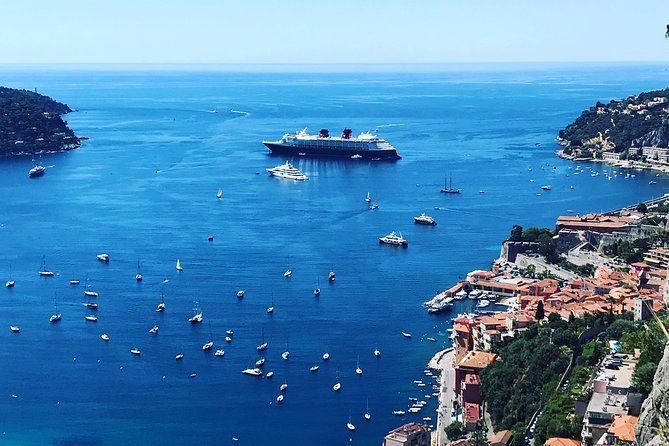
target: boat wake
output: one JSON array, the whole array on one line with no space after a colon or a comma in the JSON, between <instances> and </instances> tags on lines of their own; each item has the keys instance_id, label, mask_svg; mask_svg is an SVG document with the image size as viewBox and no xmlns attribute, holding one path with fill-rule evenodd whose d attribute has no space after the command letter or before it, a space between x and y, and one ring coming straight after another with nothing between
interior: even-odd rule
<instances>
[{"instance_id":1,"label":"boat wake","mask_svg":"<svg viewBox=\"0 0 669 446\"><path fill-rule=\"evenodd\" d=\"M250 112L248 112L237 110L231 109L230 112L231 114L235 114L243 116L249 116L250 114Z\"/></svg>"},{"instance_id":2,"label":"boat wake","mask_svg":"<svg viewBox=\"0 0 669 446\"><path fill-rule=\"evenodd\" d=\"M376 126L377 130L379 128L384 128L397 127L406 126L406 124L403 124L400 123L396 124L385 124Z\"/></svg>"}]
</instances>

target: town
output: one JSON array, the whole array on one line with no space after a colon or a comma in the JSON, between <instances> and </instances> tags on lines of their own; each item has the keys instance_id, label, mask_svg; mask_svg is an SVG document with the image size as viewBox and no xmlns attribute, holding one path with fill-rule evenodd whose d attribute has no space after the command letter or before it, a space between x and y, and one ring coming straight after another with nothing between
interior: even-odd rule
<instances>
[{"instance_id":1,"label":"town","mask_svg":"<svg viewBox=\"0 0 669 446\"><path fill-rule=\"evenodd\" d=\"M669 260L667 217L669 210L669 194L644 203L602 214L558 216L554 230L513 227L509 238L503 242L500 255L489 270L472 271L460 282L425 303L432 313L449 312L457 300L470 299L492 301L506 311L492 311L477 303L475 312L454 316L451 332L452 347L437 353L429 366L441 371L438 419L433 433L426 426L410 423L392 431L385 438L384 445L440 445L457 446L485 444L502 446L527 444L553 446L632 444L643 401L647 395L666 339L656 339L657 348L635 340L651 330L647 324L654 324L656 334L665 330L661 320L669 294L667 275ZM504 419L514 403L514 388L520 386L497 376L518 369L514 379L521 379L546 365L542 373L548 373L534 390L537 398L526 398L520 412L512 413L515 425ZM503 367L517 342L537 342L521 345L526 356L535 348L554 348L543 353L545 364L523 367L522 360L515 361L505 373ZM555 355L554 371L550 367L551 354Z\"/></svg>"}]
</instances>

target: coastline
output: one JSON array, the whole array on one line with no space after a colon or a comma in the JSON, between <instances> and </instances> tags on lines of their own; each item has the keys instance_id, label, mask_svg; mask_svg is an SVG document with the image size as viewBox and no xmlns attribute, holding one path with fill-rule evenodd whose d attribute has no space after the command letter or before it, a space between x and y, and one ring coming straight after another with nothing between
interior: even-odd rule
<instances>
[{"instance_id":1,"label":"coastline","mask_svg":"<svg viewBox=\"0 0 669 446\"><path fill-rule=\"evenodd\" d=\"M669 173L669 165L661 165L636 161L610 161L602 159L590 158L580 158L570 155L564 153L563 150L559 150L554 153L557 157L574 162L589 162L605 164L614 167L629 169L634 169L654 171L665 173Z\"/></svg>"}]
</instances>

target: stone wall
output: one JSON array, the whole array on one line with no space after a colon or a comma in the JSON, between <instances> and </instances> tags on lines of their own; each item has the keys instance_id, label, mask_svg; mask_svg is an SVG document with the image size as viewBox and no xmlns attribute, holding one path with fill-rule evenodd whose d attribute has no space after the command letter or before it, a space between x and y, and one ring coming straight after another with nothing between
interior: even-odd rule
<instances>
[{"instance_id":1,"label":"stone wall","mask_svg":"<svg viewBox=\"0 0 669 446\"><path fill-rule=\"evenodd\" d=\"M654 379L653 388L650 394L643 404L636 428L635 427L636 440L635 444L641 446L664 446L669 445L669 346L666 346L663 358L658 366Z\"/></svg>"}]
</instances>

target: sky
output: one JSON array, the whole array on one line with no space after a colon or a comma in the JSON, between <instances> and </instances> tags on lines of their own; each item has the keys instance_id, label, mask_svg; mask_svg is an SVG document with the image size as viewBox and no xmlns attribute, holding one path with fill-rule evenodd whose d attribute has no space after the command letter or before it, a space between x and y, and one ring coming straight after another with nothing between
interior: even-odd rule
<instances>
[{"instance_id":1,"label":"sky","mask_svg":"<svg viewBox=\"0 0 669 446\"><path fill-rule=\"evenodd\" d=\"M3 0L1 8L2 24L0 28L0 64L50 63L213 64L378 64L544 62L666 61L669 57L669 40L663 37L669 19L669 0L349 0L24 0Z\"/></svg>"}]
</instances>

